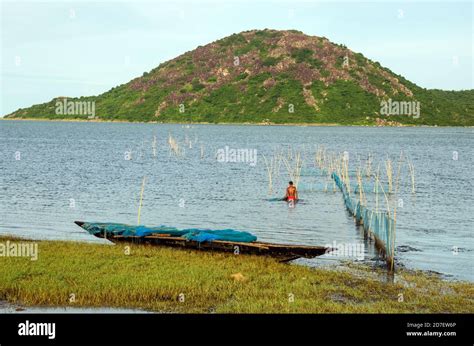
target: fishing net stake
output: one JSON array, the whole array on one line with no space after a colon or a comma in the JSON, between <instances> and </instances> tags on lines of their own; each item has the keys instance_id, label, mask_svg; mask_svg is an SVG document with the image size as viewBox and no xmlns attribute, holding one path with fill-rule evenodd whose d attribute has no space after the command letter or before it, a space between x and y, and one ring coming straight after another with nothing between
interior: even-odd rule
<instances>
[{"instance_id":1,"label":"fishing net stake","mask_svg":"<svg viewBox=\"0 0 474 346\"><path fill-rule=\"evenodd\" d=\"M140 221L141 211L143 197L145 184L146 178L146 176L144 176L142 183L140 195L139 206L138 210L137 225L140 225Z\"/></svg>"}]
</instances>

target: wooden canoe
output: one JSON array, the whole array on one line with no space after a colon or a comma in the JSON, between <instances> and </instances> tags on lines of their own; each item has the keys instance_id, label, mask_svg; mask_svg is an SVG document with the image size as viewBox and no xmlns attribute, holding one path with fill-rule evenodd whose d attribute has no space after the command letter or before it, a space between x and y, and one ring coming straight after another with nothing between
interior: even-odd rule
<instances>
[{"instance_id":1,"label":"wooden canoe","mask_svg":"<svg viewBox=\"0 0 474 346\"><path fill-rule=\"evenodd\" d=\"M300 258L313 258L325 254L333 249L321 246L311 246L271 243L255 241L256 242L238 242L215 240L208 242L199 242L190 240L180 237L171 236L164 234L157 234L140 237L136 236L108 235L106 237L105 232L96 234L95 237L104 238L113 242L128 242L172 247L225 252L229 252L235 254L242 254L263 255L277 258L280 262L285 262ZM80 221L74 221L74 223L81 227L86 222Z\"/></svg>"}]
</instances>

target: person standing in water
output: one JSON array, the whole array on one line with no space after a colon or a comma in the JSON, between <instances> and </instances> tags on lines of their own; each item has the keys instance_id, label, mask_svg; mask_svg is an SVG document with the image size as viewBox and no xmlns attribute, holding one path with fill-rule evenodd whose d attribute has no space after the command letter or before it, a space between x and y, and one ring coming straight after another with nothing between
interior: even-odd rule
<instances>
[{"instance_id":1,"label":"person standing in water","mask_svg":"<svg viewBox=\"0 0 474 346\"><path fill-rule=\"evenodd\" d=\"M292 201L295 202L298 200L298 193L296 187L294 186L292 180L291 182L290 180L289 185L286 190L286 193L284 199L285 201L290 202Z\"/></svg>"}]
</instances>

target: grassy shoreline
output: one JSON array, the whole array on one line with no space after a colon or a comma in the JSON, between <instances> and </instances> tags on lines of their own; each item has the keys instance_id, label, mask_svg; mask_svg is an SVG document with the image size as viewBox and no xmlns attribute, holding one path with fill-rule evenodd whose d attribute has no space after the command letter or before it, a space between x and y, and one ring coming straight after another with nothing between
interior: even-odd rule
<instances>
[{"instance_id":1,"label":"grassy shoreline","mask_svg":"<svg viewBox=\"0 0 474 346\"><path fill-rule=\"evenodd\" d=\"M145 122L141 121L116 120L98 119L61 119L39 118L6 118L0 117L0 120L7 121L32 121L39 122L43 121L52 122L78 122L83 123L87 122L92 123L115 123L138 124L163 124L186 125L224 125L247 126L287 126L310 127L410 127L425 128L423 127L434 128L438 127L445 128L449 127L462 128L473 128L474 126L438 125L426 125L402 124L399 126L381 125L373 124L351 124L329 123L281 123L283 124L275 123L254 123L246 122L242 123L236 122L221 122L217 123L203 122L167 122L149 121Z\"/></svg>"},{"instance_id":2,"label":"grassy shoreline","mask_svg":"<svg viewBox=\"0 0 474 346\"><path fill-rule=\"evenodd\" d=\"M152 311L186 313L407 313L474 313L474 284L467 282L448 282L429 274L403 270L398 272L392 284L380 279L382 275L374 275L374 269L366 266L351 266L343 270L310 268L305 266L282 264L270 258L251 256L240 256L139 245L129 245L130 255L126 254L124 245L110 245L55 241L38 241L39 256L35 262L26 257L0 257L0 299L9 303L27 306L110 307L142 309ZM0 237L0 243L11 242L23 243L29 240Z\"/></svg>"}]
</instances>

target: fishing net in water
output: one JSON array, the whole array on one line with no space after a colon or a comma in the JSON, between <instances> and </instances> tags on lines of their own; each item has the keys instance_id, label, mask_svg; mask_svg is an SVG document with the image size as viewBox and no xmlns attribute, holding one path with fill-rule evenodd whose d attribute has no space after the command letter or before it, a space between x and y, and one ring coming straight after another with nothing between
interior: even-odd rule
<instances>
[{"instance_id":1,"label":"fishing net in water","mask_svg":"<svg viewBox=\"0 0 474 346\"><path fill-rule=\"evenodd\" d=\"M393 256L393 251L395 231L395 222L386 211L374 211L369 209L351 196L346 186L340 177L334 172L330 175L338 187L342 192L345 206L351 215L355 218L358 223L362 224L365 232L374 236L375 240L379 242L387 257Z\"/></svg>"},{"instance_id":2,"label":"fishing net in water","mask_svg":"<svg viewBox=\"0 0 474 346\"><path fill-rule=\"evenodd\" d=\"M266 199L266 201L273 202L285 201L285 199L281 197L277 197L273 198L270 198Z\"/></svg>"},{"instance_id":3,"label":"fishing net in water","mask_svg":"<svg viewBox=\"0 0 474 346\"><path fill-rule=\"evenodd\" d=\"M126 237L143 237L156 234L157 235L165 235L173 237L182 237L188 240L196 241L200 242L218 240L224 241L245 242L252 242L257 240L256 236L248 232L230 229L216 230L194 228L184 229L179 229L174 227L163 225L155 227L135 226L117 223L101 223L93 222L89 223L85 222L81 227L88 231L91 235L99 235L104 234L107 236L113 236L120 235Z\"/></svg>"}]
</instances>

